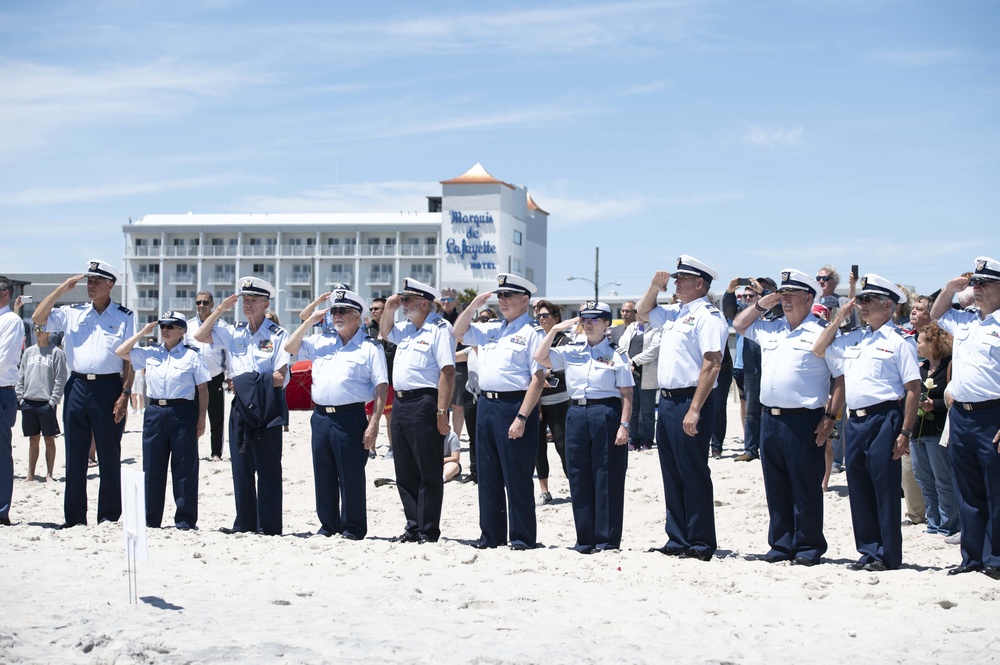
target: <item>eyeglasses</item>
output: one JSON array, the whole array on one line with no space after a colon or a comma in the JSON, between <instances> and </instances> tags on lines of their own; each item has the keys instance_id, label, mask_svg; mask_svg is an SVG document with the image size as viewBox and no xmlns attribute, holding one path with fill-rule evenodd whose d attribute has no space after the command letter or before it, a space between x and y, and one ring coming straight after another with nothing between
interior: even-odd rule
<instances>
[{"instance_id":1,"label":"eyeglasses","mask_svg":"<svg viewBox=\"0 0 1000 665\"><path fill-rule=\"evenodd\" d=\"M831 276L825 275L821 275L823 276L816 276L815 279L819 282L824 282L829 281L833 279Z\"/></svg>"},{"instance_id":2,"label":"eyeglasses","mask_svg":"<svg viewBox=\"0 0 1000 665\"><path fill-rule=\"evenodd\" d=\"M200 300L198 300L194 303L198 306L208 306L212 304L212 301Z\"/></svg>"},{"instance_id":3,"label":"eyeglasses","mask_svg":"<svg viewBox=\"0 0 1000 665\"><path fill-rule=\"evenodd\" d=\"M542 312L537 314L537 318L541 319L546 318L551 318L553 314L546 312Z\"/></svg>"},{"instance_id":4,"label":"eyeglasses","mask_svg":"<svg viewBox=\"0 0 1000 665\"><path fill-rule=\"evenodd\" d=\"M500 298L505 299L511 298L517 295L520 295L520 293L516 291L499 291L495 293L499 300Z\"/></svg>"},{"instance_id":5,"label":"eyeglasses","mask_svg":"<svg viewBox=\"0 0 1000 665\"><path fill-rule=\"evenodd\" d=\"M353 311L357 311L353 308L344 306L345 307L331 307L330 312L334 315L345 315Z\"/></svg>"},{"instance_id":6,"label":"eyeglasses","mask_svg":"<svg viewBox=\"0 0 1000 665\"><path fill-rule=\"evenodd\" d=\"M856 297L856 299L858 302L866 304L874 301L878 301L884 298L881 296L869 294L863 294Z\"/></svg>"},{"instance_id":7,"label":"eyeglasses","mask_svg":"<svg viewBox=\"0 0 1000 665\"><path fill-rule=\"evenodd\" d=\"M383 308L381 307L372 307L371 306L370 311L373 312L383 311Z\"/></svg>"},{"instance_id":8,"label":"eyeglasses","mask_svg":"<svg viewBox=\"0 0 1000 665\"><path fill-rule=\"evenodd\" d=\"M404 304L408 304L415 299L411 296L401 296L400 298L400 302Z\"/></svg>"},{"instance_id":9,"label":"eyeglasses","mask_svg":"<svg viewBox=\"0 0 1000 665\"><path fill-rule=\"evenodd\" d=\"M635 310L633 309L621 309L621 314L630 314L635 312Z\"/></svg>"},{"instance_id":10,"label":"eyeglasses","mask_svg":"<svg viewBox=\"0 0 1000 665\"><path fill-rule=\"evenodd\" d=\"M595 316L591 315L592 316L582 316L580 317L582 322L586 323L588 322L592 323L600 318L599 316Z\"/></svg>"},{"instance_id":11,"label":"eyeglasses","mask_svg":"<svg viewBox=\"0 0 1000 665\"><path fill-rule=\"evenodd\" d=\"M439 300L443 303L448 303L455 302L455 298L449 297L443 297Z\"/></svg>"},{"instance_id":12,"label":"eyeglasses","mask_svg":"<svg viewBox=\"0 0 1000 665\"><path fill-rule=\"evenodd\" d=\"M173 330L177 328L178 327L171 324L159 324L159 329L162 330Z\"/></svg>"},{"instance_id":13,"label":"eyeglasses","mask_svg":"<svg viewBox=\"0 0 1000 665\"><path fill-rule=\"evenodd\" d=\"M973 277L968 280L968 285L973 287L980 286L984 286L992 283L996 283L998 281L980 277Z\"/></svg>"},{"instance_id":14,"label":"eyeglasses","mask_svg":"<svg viewBox=\"0 0 1000 665\"><path fill-rule=\"evenodd\" d=\"M34 325L33 330L35 334L41 333L46 331L46 329L45 325Z\"/></svg>"}]
</instances>

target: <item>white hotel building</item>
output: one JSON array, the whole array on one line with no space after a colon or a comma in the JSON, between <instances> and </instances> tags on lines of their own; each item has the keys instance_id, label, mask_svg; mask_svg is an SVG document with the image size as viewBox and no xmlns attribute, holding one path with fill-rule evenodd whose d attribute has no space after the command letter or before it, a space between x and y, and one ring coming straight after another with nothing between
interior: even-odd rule
<instances>
[{"instance_id":1,"label":"white hotel building","mask_svg":"<svg viewBox=\"0 0 1000 665\"><path fill-rule=\"evenodd\" d=\"M283 323L294 327L299 310L334 284L345 283L367 299L399 292L402 278L408 276L440 288L484 290L495 288L497 272L508 272L524 276L537 284L543 296L546 279L547 213L534 203L526 188L497 180L478 164L463 175L443 182L441 196L428 196L428 212L269 214L151 214L124 226L123 303L137 312L139 324L156 319L160 312L170 309L194 317L196 292L209 290L217 303L235 291L237 277L257 276L273 284L278 292L271 306ZM239 306L226 315L230 322L239 316Z\"/></svg>"}]
</instances>

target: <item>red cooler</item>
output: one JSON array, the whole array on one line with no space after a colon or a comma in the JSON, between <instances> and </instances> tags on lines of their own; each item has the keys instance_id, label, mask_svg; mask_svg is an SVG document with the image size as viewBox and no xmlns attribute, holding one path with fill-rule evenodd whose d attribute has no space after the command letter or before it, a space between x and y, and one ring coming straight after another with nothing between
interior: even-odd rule
<instances>
[{"instance_id":1,"label":"red cooler","mask_svg":"<svg viewBox=\"0 0 1000 665\"><path fill-rule=\"evenodd\" d=\"M291 378L286 388L286 402L290 410L311 410L313 406L311 396L312 376L311 378L312 362L308 360L302 360L294 363L291 368Z\"/></svg>"}]
</instances>

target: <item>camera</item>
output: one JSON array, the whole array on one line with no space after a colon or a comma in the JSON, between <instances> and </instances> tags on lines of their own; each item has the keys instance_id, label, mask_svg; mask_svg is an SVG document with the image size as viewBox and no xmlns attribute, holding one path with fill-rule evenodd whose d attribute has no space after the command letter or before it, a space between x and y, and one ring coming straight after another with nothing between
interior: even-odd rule
<instances>
[{"instance_id":1,"label":"camera","mask_svg":"<svg viewBox=\"0 0 1000 665\"><path fill-rule=\"evenodd\" d=\"M29 295L22 295L21 298L21 303L24 304L29 304L33 303L33 297Z\"/></svg>"}]
</instances>

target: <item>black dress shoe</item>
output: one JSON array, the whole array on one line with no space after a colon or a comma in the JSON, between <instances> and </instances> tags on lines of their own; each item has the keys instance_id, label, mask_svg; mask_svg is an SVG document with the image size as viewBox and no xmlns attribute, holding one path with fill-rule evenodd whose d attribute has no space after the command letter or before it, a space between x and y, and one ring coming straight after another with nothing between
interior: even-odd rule
<instances>
[{"instance_id":1,"label":"black dress shoe","mask_svg":"<svg viewBox=\"0 0 1000 665\"><path fill-rule=\"evenodd\" d=\"M865 569L866 563L861 561L857 561L847 564L846 567L847 569L853 571L860 571Z\"/></svg>"},{"instance_id":2,"label":"black dress shoe","mask_svg":"<svg viewBox=\"0 0 1000 665\"><path fill-rule=\"evenodd\" d=\"M985 575L995 580L1000 580L1000 567L994 566L986 566L982 571Z\"/></svg>"},{"instance_id":3,"label":"black dress shoe","mask_svg":"<svg viewBox=\"0 0 1000 665\"><path fill-rule=\"evenodd\" d=\"M418 542L419 538L418 534L409 532L404 532L404 533L389 540L393 542L407 543L414 542Z\"/></svg>"},{"instance_id":4,"label":"black dress shoe","mask_svg":"<svg viewBox=\"0 0 1000 665\"><path fill-rule=\"evenodd\" d=\"M981 570L980 566L964 565L960 565L948 570L947 574L951 576L968 573L977 572Z\"/></svg>"},{"instance_id":5,"label":"black dress shoe","mask_svg":"<svg viewBox=\"0 0 1000 665\"><path fill-rule=\"evenodd\" d=\"M877 559L864 565L864 570L871 572L883 572L888 570L887 566L881 561Z\"/></svg>"},{"instance_id":6,"label":"black dress shoe","mask_svg":"<svg viewBox=\"0 0 1000 665\"><path fill-rule=\"evenodd\" d=\"M219 532L224 534L231 535L242 533L242 531L234 528L224 527L220 527L218 530Z\"/></svg>"},{"instance_id":7,"label":"black dress shoe","mask_svg":"<svg viewBox=\"0 0 1000 665\"><path fill-rule=\"evenodd\" d=\"M438 541L438 538L432 538L423 534L419 534L418 539L418 544L435 543Z\"/></svg>"},{"instance_id":8,"label":"black dress shoe","mask_svg":"<svg viewBox=\"0 0 1000 665\"><path fill-rule=\"evenodd\" d=\"M792 565L810 567L815 566L818 562L813 560L806 557L796 557L791 561Z\"/></svg>"},{"instance_id":9,"label":"black dress shoe","mask_svg":"<svg viewBox=\"0 0 1000 665\"><path fill-rule=\"evenodd\" d=\"M772 564L790 560L788 556L780 554L776 554L766 553L768 554L756 555L750 555L746 558L753 561L762 561Z\"/></svg>"},{"instance_id":10,"label":"black dress shoe","mask_svg":"<svg viewBox=\"0 0 1000 665\"><path fill-rule=\"evenodd\" d=\"M478 475L470 473L460 478L459 481L460 483L465 484L471 482L477 485L478 481L477 476Z\"/></svg>"},{"instance_id":11,"label":"black dress shoe","mask_svg":"<svg viewBox=\"0 0 1000 665\"><path fill-rule=\"evenodd\" d=\"M525 551L531 549L527 544L519 542L515 543L511 543L509 547L511 551Z\"/></svg>"},{"instance_id":12,"label":"black dress shoe","mask_svg":"<svg viewBox=\"0 0 1000 665\"><path fill-rule=\"evenodd\" d=\"M4 517L0 518L0 525L5 526L11 526L12 524L9 518L7 517Z\"/></svg>"},{"instance_id":13,"label":"black dress shoe","mask_svg":"<svg viewBox=\"0 0 1000 665\"><path fill-rule=\"evenodd\" d=\"M648 553L657 552L667 556L680 556L685 554L685 550L681 549L670 548L666 545L660 548L649 548Z\"/></svg>"},{"instance_id":14,"label":"black dress shoe","mask_svg":"<svg viewBox=\"0 0 1000 665\"><path fill-rule=\"evenodd\" d=\"M487 543L481 540L479 540L470 544L475 548L481 550L489 549L491 547Z\"/></svg>"},{"instance_id":15,"label":"black dress shoe","mask_svg":"<svg viewBox=\"0 0 1000 665\"><path fill-rule=\"evenodd\" d=\"M712 557L712 554L700 552L695 550L689 550L681 554L680 553L680 558L687 559L696 559L705 562L709 561Z\"/></svg>"}]
</instances>

